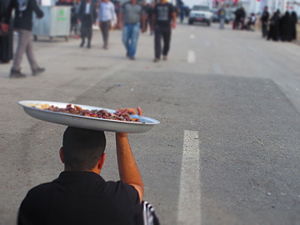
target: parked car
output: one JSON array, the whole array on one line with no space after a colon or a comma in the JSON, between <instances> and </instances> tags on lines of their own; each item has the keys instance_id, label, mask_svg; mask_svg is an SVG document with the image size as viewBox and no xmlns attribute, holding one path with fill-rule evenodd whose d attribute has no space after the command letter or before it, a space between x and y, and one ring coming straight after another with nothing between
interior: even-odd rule
<instances>
[{"instance_id":1,"label":"parked car","mask_svg":"<svg viewBox=\"0 0 300 225\"><path fill-rule=\"evenodd\" d=\"M208 6L196 5L194 5L189 15L189 19L188 21L190 25L196 22L202 23L206 23L209 27L211 25L213 13L210 10Z\"/></svg>"}]
</instances>

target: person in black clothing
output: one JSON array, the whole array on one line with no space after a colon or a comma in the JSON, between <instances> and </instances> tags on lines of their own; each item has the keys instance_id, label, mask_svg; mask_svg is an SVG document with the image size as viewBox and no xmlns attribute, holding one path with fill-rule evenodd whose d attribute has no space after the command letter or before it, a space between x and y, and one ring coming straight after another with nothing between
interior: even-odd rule
<instances>
[{"instance_id":1,"label":"person in black clothing","mask_svg":"<svg viewBox=\"0 0 300 225\"><path fill-rule=\"evenodd\" d=\"M45 71L45 69L39 67L35 59L33 52L32 43L32 39L33 13L35 13L38 18L42 18L44 14L38 6L36 0L11 0L8 10L7 18L10 18L12 10L15 9L14 28L18 33L18 43L17 48L14 59L13 65L11 69L10 78L21 78L27 76L21 72L21 66L22 58L25 52L26 52L27 57L31 67L32 75L37 75Z\"/></svg>"},{"instance_id":2,"label":"person in black clothing","mask_svg":"<svg viewBox=\"0 0 300 225\"><path fill-rule=\"evenodd\" d=\"M280 12L278 9L273 15L270 20L270 22L268 34L267 40L271 40L270 39L274 41L278 41L280 38Z\"/></svg>"},{"instance_id":3,"label":"person in black clothing","mask_svg":"<svg viewBox=\"0 0 300 225\"><path fill-rule=\"evenodd\" d=\"M290 14L288 11L284 14L285 15L281 17L280 22L280 32L281 40L284 41L290 41L292 40L291 23L291 19Z\"/></svg>"},{"instance_id":4,"label":"person in black clothing","mask_svg":"<svg viewBox=\"0 0 300 225\"><path fill-rule=\"evenodd\" d=\"M74 35L78 35L78 9L79 7L77 2L75 0L72 4L71 9L71 17L70 24L71 22L70 31L71 35L73 33Z\"/></svg>"},{"instance_id":5,"label":"person in black clothing","mask_svg":"<svg viewBox=\"0 0 300 225\"><path fill-rule=\"evenodd\" d=\"M295 11L294 10L291 14L291 36L292 40L297 40L297 27L298 19L297 15Z\"/></svg>"},{"instance_id":6,"label":"person in black clothing","mask_svg":"<svg viewBox=\"0 0 300 225\"><path fill-rule=\"evenodd\" d=\"M97 15L96 10L95 2L91 0L82 0L80 5L79 12L79 18L81 22L81 42L80 47L83 47L85 44L85 40L87 37L87 48L91 48L91 43L93 31L92 33L92 27L93 23L95 23Z\"/></svg>"},{"instance_id":7,"label":"person in black clothing","mask_svg":"<svg viewBox=\"0 0 300 225\"><path fill-rule=\"evenodd\" d=\"M171 34L171 29L176 27L176 14L174 6L170 3L167 2L167 0L160 0L160 3L156 4L153 13L154 35L154 39L155 55L154 62L158 62L161 57L161 53L163 56L163 60L167 60L167 56L170 48ZM163 41L163 47L162 49L161 42L161 38Z\"/></svg>"},{"instance_id":8,"label":"person in black clothing","mask_svg":"<svg viewBox=\"0 0 300 225\"><path fill-rule=\"evenodd\" d=\"M105 159L105 154L106 140L104 132L78 128L69 127L64 131L62 147L60 150L60 156L61 160L64 164L64 170L54 181L36 186L28 192L19 209L18 218L18 225L93 225L97 224L110 225L138 225L143 224L142 203L144 188L141 175L139 171L133 154L130 147L127 133L116 133L116 147L120 181L115 182L111 181L105 181L100 175Z\"/></svg>"},{"instance_id":9,"label":"person in black clothing","mask_svg":"<svg viewBox=\"0 0 300 225\"><path fill-rule=\"evenodd\" d=\"M234 11L235 17L233 25L233 29L243 29L244 27L244 23L246 15L245 11L243 7L238 8L235 12Z\"/></svg>"},{"instance_id":10,"label":"person in black clothing","mask_svg":"<svg viewBox=\"0 0 300 225\"><path fill-rule=\"evenodd\" d=\"M268 31L267 27L268 27L269 16L268 7L266 6L265 5L264 10L260 19L261 20L262 32L262 36L263 38L267 37Z\"/></svg>"},{"instance_id":11,"label":"person in black clothing","mask_svg":"<svg viewBox=\"0 0 300 225\"><path fill-rule=\"evenodd\" d=\"M2 30L1 28L2 34L0 32L0 62L5 63L7 63L12 59L13 55L13 38L12 21L6 16L7 12L7 9L10 1L8 0L1 0L0 3L0 25L4 27L3 28Z\"/></svg>"}]
</instances>

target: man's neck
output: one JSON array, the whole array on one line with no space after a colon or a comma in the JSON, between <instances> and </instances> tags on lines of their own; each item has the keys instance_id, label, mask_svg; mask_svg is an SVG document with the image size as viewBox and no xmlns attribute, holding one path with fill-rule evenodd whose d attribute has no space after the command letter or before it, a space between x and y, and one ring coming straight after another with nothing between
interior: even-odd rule
<instances>
[{"instance_id":1,"label":"man's neck","mask_svg":"<svg viewBox=\"0 0 300 225\"><path fill-rule=\"evenodd\" d=\"M92 172L98 174L96 175L100 175L101 171L102 170L100 170L96 168L95 168L88 170L74 170L70 168L65 167L64 170L66 172Z\"/></svg>"}]
</instances>

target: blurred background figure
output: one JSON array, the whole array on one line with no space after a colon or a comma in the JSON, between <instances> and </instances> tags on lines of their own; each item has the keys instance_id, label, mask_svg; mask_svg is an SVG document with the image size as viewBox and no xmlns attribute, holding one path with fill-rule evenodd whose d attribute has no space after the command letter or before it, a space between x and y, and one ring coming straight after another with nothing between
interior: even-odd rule
<instances>
[{"instance_id":1,"label":"blurred background figure","mask_svg":"<svg viewBox=\"0 0 300 225\"><path fill-rule=\"evenodd\" d=\"M93 22L94 24L97 16L95 2L91 0L82 0L80 5L79 12L79 18L81 22L81 42L80 47L82 47L85 45L85 41L87 38L87 48L91 48L92 35L93 33L92 28Z\"/></svg>"},{"instance_id":2,"label":"blurred background figure","mask_svg":"<svg viewBox=\"0 0 300 225\"><path fill-rule=\"evenodd\" d=\"M115 24L114 29L121 29L121 19L120 21L121 6L120 1L116 0L118 1L114 1L115 12L117 19L116 26Z\"/></svg>"},{"instance_id":3,"label":"blurred background figure","mask_svg":"<svg viewBox=\"0 0 300 225\"><path fill-rule=\"evenodd\" d=\"M297 14L294 10L291 14L291 32L292 40L297 40L297 27L298 19Z\"/></svg>"},{"instance_id":4,"label":"blurred background figure","mask_svg":"<svg viewBox=\"0 0 300 225\"><path fill-rule=\"evenodd\" d=\"M290 13L288 11L281 17L280 22L280 36L282 41L290 41L292 40L291 19Z\"/></svg>"},{"instance_id":5,"label":"blurred background figure","mask_svg":"<svg viewBox=\"0 0 300 225\"><path fill-rule=\"evenodd\" d=\"M242 29L244 28L244 24L246 16L246 13L243 7L238 8L235 12L234 11L235 17L233 24L233 29Z\"/></svg>"},{"instance_id":6,"label":"blurred background figure","mask_svg":"<svg viewBox=\"0 0 300 225\"><path fill-rule=\"evenodd\" d=\"M271 40L270 39L274 41L278 41L280 37L280 12L278 9L272 16L270 20L268 35L267 40Z\"/></svg>"},{"instance_id":7,"label":"blurred background figure","mask_svg":"<svg viewBox=\"0 0 300 225\"><path fill-rule=\"evenodd\" d=\"M180 23L183 23L184 22L185 14L185 6L183 1L182 0L178 0L177 3L178 9L179 11Z\"/></svg>"},{"instance_id":8,"label":"blurred background figure","mask_svg":"<svg viewBox=\"0 0 300 225\"><path fill-rule=\"evenodd\" d=\"M220 9L218 10L218 14L220 26L219 27L220 29L224 29L224 28L226 13L224 5L221 5Z\"/></svg>"},{"instance_id":9,"label":"blurred background figure","mask_svg":"<svg viewBox=\"0 0 300 225\"><path fill-rule=\"evenodd\" d=\"M154 5L153 1L150 5L150 3L146 3L146 1L144 1L143 8L145 15L145 32L149 31L148 30L148 26L149 27L150 33L151 36L152 34L153 27L152 22L152 18Z\"/></svg>"},{"instance_id":10,"label":"blurred background figure","mask_svg":"<svg viewBox=\"0 0 300 225\"><path fill-rule=\"evenodd\" d=\"M255 30L254 27L256 23L256 15L253 13L251 13L250 16L249 16L247 21L245 27L246 30L253 31Z\"/></svg>"},{"instance_id":11,"label":"blurred background figure","mask_svg":"<svg viewBox=\"0 0 300 225\"><path fill-rule=\"evenodd\" d=\"M3 63L8 63L13 57L13 37L12 22L10 19L9 15L7 15L8 11L8 7L10 0L0 0L0 27L1 25L0 32L0 62Z\"/></svg>"},{"instance_id":12,"label":"blurred background figure","mask_svg":"<svg viewBox=\"0 0 300 225\"><path fill-rule=\"evenodd\" d=\"M79 29L78 18L79 6L80 6L78 2L75 0L74 0L71 8L71 23L70 32L71 36L72 34L76 36L79 34Z\"/></svg>"},{"instance_id":13,"label":"blurred background figure","mask_svg":"<svg viewBox=\"0 0 300 225\"><path fill-rule=\"evenodd\" d=\"M102 35L103 43L103 49L108 49L108 43L109 35L109 31L112 26L113 23L116 23L117 20L114 6L111 1L107 0L102 0L99 5L98 16L100 30Z\"/></svg>"},{"instance_id":14,"label":"blurred background figure","mask_svg":"<svg viewBox=\"0 0 300 225\"><path fill-rule=\"evenodd\" d=\"M268 8L269 7L265 6L261 17L260 19L261 23L262 35L263 38L266 38L268 33L268 23L270 15L269 16Z\"/></svg>"}]
</instances>

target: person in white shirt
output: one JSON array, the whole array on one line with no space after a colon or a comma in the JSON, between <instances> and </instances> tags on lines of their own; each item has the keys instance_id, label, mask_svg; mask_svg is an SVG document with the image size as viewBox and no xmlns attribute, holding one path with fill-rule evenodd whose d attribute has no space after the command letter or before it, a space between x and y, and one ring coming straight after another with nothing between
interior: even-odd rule
<instances>
[{"instance_id":1,"label":"person in white shirt","mask_svg":"<svg viewBox=\"0 0 300 225\"><path fill-rule=\"evenodd\" d=\"M103 41L103 47L104 49L108 49L108 44L109 32L112 22L113 24L116 20L115 8L113 4L110 0L102 0L100 4L99 5L98 15L99 25L102 35Z\"/></svg>"}]
</instances>

